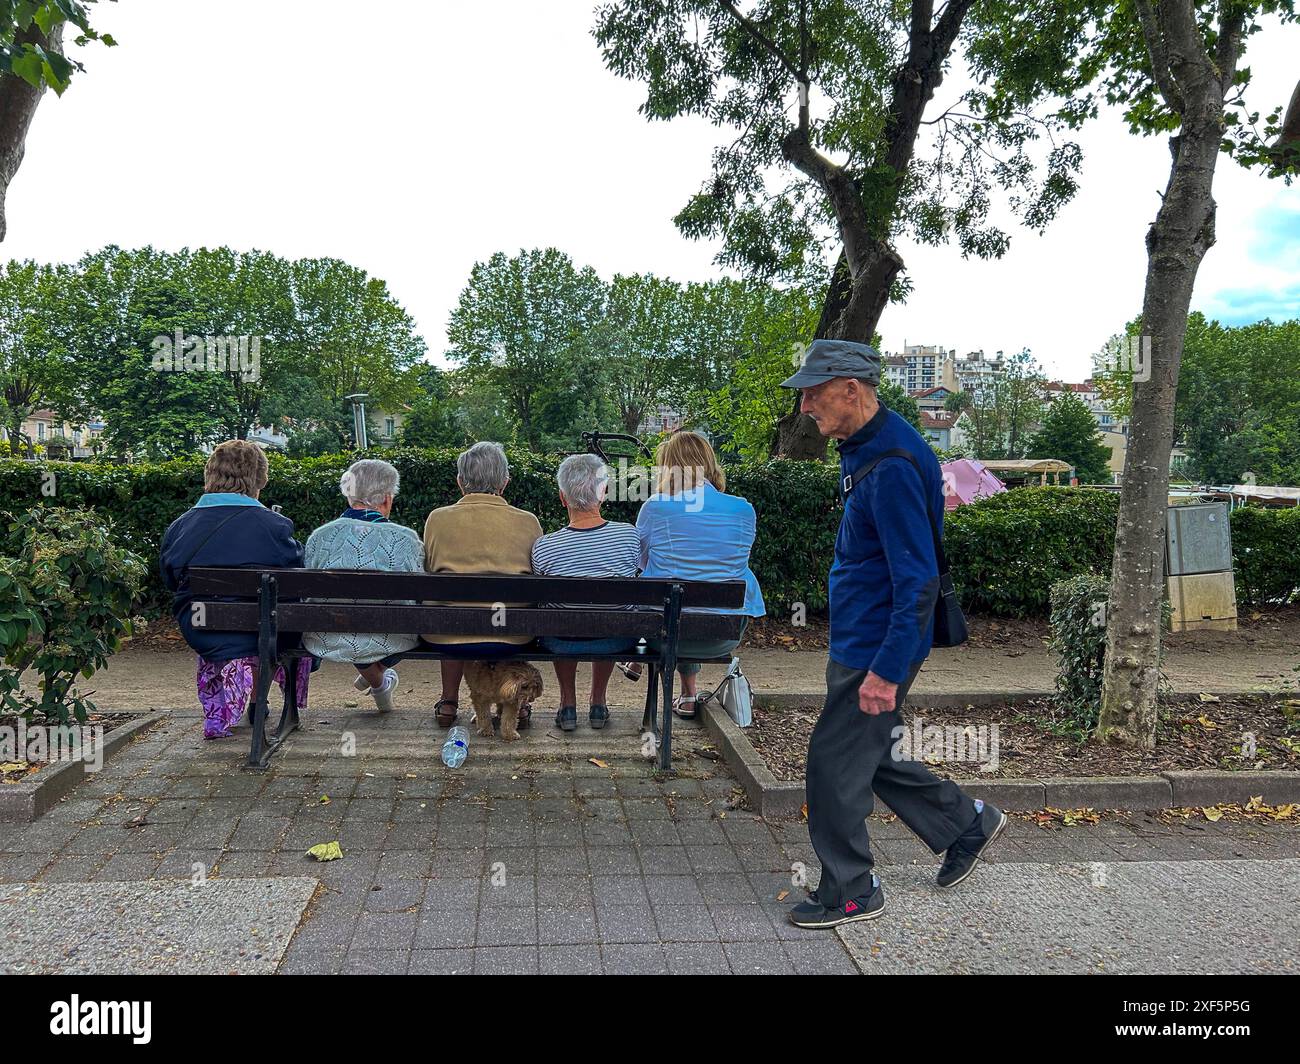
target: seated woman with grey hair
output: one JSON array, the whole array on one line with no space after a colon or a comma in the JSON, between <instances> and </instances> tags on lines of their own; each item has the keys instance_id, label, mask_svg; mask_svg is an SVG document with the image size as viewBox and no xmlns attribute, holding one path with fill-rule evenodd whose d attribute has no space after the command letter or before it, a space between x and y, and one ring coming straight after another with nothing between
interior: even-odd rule
<instances>
[{"instance_id":1,"label":"seated woman with grey hair","mask_svg":"<svg viewBox=\"0 0 1300 1064\"><path fill-rule=\"evenodd\" d=\"M305 547L305 565L309 568L336 569L367 569L396 572L423 572L423 546L414 530L392 522L389 518L400 481L398 470L386 461L367 459L354 462L341 477L340 488L349 505L340 517L314 530ZM315 656L329 660L354 663L360 674L354 683L359 690L372 696L380 712L392 710L392 694L399 681L394 665L419 642L416 634L340 633L306 633L303 638L304 647Z\"/></svg>"},{"instance_id":2,"label":"seated woman with grey hair","mask_svg":"<svg viewBox=\"0 0 1300 1064\"><path fill-rule=\"evenodd\" d=\"M532 566L535 573L552 576L600 578L637 577L641 552L638 530L631 524L605 520L600 513L607 491L609 472L604 460L593 454L577 454L564 459L557 472L558 491L570 517L566 527L540 537L532 546ZM577 729L576 686L577 661L585 654L611 654L630 650L638 640L629 637L579 638L542 637L541 644L551 653L575 656L571 659L554 661L561 703L555 722L563 732ZM589 700L589 723L593 729L603 728L610 718L605 695L614 665L613 661L592 661L592 679ZM564 603L552 603L552 608L564 608Z\"/></svg>"},{"instance_id":3,"label":"seated woman with grey hair","mask_svg":"<svg viewBox=\"0 0 1300 1064\"><path fill-rule=\"evenodd\" d=\"M531 573L531 548L542 532L536 515L509 505L502 496L510 478L508 461L502 444L486 441L476 443L457 457L457 483L463 495L455 504L432 510L424 528L424 562L428 572L522 575ZM480 634L460 635L431 633L422 636L430 645L455 659L441 659L442 696L435 705L436 721L446 729L457 720L459 690L464 668L464 660L504 656L533 641L530 636ZM531 715L531 705L520 707L518 726L525 727Z\"/></svg>"}]
</instances>

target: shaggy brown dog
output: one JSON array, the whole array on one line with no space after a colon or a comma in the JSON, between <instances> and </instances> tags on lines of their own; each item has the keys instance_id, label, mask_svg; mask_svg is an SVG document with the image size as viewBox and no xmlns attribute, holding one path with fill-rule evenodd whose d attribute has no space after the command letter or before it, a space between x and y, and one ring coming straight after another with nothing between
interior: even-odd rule
<instances>
[{"instance_id":1,"label":"shaggy brown dog","mask_svg":"<svg viewBox=\"0 0 1300 1064\"><path fill-rule=\"evenodd\" d=\"M507 741L518 740L517 720L520 707L539 698L543 689L542 676L533 665L523 662L470 661L466 663L464 671L475 713L478 735L490 738L493 734L491 708L494 703L500 708L501 738Z\"/></svg>"}]
</instances>

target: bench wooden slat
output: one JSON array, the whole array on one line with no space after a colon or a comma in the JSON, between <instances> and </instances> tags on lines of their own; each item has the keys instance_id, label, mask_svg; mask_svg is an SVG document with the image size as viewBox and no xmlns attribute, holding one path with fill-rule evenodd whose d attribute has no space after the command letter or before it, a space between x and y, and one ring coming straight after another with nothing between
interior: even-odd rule
<instances>
[{"instance_id":1,"label":"bench wooden slat","mask_svg":"<svg viewBox=\"0 0 1300 1064\"><path fill-rule=\"evenodd\" d=\"M515 607L504 610L498 619L505 622L495 627L492 622L496 612L490 608L280 602L277 607L276 625L280 632L337 632L436 633L459 635L490 633L483 638L504 635L555 636L569 638L625 637L658 637L663 617L656 612L621 610L570 610ZM204 602L202 630L217 631L257 631L259 623L259 606L255 603ZM705 640L737 638L743 617L732 614L682 614L680 639Z\"/></svg>"},{"instance_id":2,"label":"bench wooden slat","mask_svg":"<svg viewBox=\"0 0 1300 1064\"><path fill-rule=\"evenodd\" d=\"M398 599L495 602L559 602L598 605L663 606L672 581L640 578L618 579L570 578L523 575L421 573L398 573L356 570L340 570L194 567L189 572L190 589L197 597L222 596L257 597L263 572L275 575L279 598L366 599L383 602ZM683 582L683 607L736 608L744 604L744 582Z\"/></svg>"}]
</instances>

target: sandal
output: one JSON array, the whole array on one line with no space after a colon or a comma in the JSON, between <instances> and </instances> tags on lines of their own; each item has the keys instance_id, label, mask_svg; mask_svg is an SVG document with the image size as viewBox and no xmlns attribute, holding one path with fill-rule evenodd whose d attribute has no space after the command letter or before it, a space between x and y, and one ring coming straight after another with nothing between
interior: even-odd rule
<instances>
[{"instance_id":1,"label":"sandal","mask_svg":"<svg viewBox=\"0 0 1300 1064\"><path fill-rule=\"evenodd\" d=\"M608 722L610 716L608 707L603 704L589 704L589 723L591 728L597 730L604 728Z\"/></svg>"},{"instance_id":2,"label":"sandal","mask_svg":"<svg viewBox=\"0 0 1300 1064\"><path fill-rule=\"evenodd\" d=\"M694 708L690 713L685 713L681 711L681 707L689 702L693 707L697 701L697 696L679 696L674 699L673 708L674 715L684 720L695 720L698 714Z\"/></svg>"},{"instance_id":3,"label":"sandal","mask_svg":"<svg viewBox=\"0 0 1300 1064\"><path fill-rule=\"evenodd\" d=\"M458 718L458 701L444 699L438 700L434 707L435 719L441 728L447 729L453 726Z\"/></svg>"},{"instance_id":4,"label":"sandal","mask_svg":"<svg viewBox=\"0 0 1300 1064\"><path fill-rule=\"evenodd\" d=\"M518 730L530 726L532 707L532 703L525 703L519 707L516 726Z\"/></svg>"}]
</instances>

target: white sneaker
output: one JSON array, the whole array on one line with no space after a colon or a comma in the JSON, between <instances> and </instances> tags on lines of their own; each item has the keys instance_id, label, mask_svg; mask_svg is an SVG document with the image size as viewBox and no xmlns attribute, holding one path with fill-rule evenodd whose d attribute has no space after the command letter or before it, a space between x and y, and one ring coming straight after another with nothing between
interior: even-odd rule
<instances>
[{"instance_id":1,"label":"white sneaker","mask_svg":"<svg viewBox=\"0 0 1300 1064\"><path fill-rule=\"evenodd\" d=\"M370 693L374 699L378 710L382 713L390 712L393 708L393 699L392 694L399 682L398 672L390 668L385 670L383 684L379 689L371 688Z\"/></svg>"}]
</instances>

